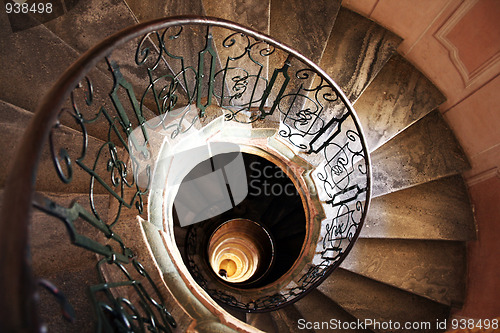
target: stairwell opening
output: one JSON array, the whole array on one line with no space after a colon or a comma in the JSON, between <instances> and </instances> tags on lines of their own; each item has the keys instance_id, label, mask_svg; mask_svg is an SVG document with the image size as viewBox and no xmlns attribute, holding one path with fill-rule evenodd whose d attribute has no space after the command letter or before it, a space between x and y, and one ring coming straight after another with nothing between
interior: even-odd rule
<instances>
[{"instance_id":1,"label":"stairwell opening","mask_svg":"<svg viewBox=\"0 0 500 333\"><path fill-rule=\"evenodd\" d=\"M271 285L290 270L299 256L303 247L306 234L306 215L301 195L285 170L264 157L248 153L227 153L217 155L196 165L181 182L179 191L174 201L173 210L175 239L185 264L196 281L204 288L250 289ZM195 205L201 196L215 193L219 190L226 190L230 198L234 187L230 181L224 183L225 189L213 183L208 187L206 181L197 186L192 181L217 171L217 165L222 169L239 158L243 159L244 171L238 176L243 177L247 192L243 200L231 199L232 207L201 221L195 224L182 227L179 218L180 211L185 214L187 205ZM183 186L199 192L195 195L187 197L184 193ZM232 279L231 276L243 276L242 270L254 271L244 279ZM226 170L221 175L227 180L235 176ZM221 210L222 205L218 204L213 207L214 211ZM207 190L204 194L204 185ZM225 242L226 246L220 246Z\"/></svg>"}]
</instances>

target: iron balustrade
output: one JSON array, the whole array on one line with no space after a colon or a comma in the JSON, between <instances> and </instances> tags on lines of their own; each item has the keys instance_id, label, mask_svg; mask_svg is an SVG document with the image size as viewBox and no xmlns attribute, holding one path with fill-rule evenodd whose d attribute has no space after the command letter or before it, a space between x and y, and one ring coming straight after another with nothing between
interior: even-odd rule
<instances>
[{"instance_id":1,"label":"iron balustrade","mask_svg":"<svg viewBox=\"0 0 500 333\"><path fill-rule=\"evenodd\" d=\"M370 200L370 168L369 155L360 124L350 103L335 82L315 64L298 52L268 36L225 20L205 17L182 16L155 20L125 29L108 38L84 54L67 70L44 98L27 129L6 185L2 214L0 253L1 284L6 292L0 296L0 307L7 319L1 324L8 328L30 327L32 331L39 325L33 300L36 284L30 268L28 244L28 229L31 205L61 220L66 226L72 243L100 255L98 266L110 265L120 268L124 281L106 282L90 287L93 296L102 291L106 298L95 300L99 330L123 329L169 331L176 323L167 310L157 286L115 229L125 211L134 210L145 218L151 174L154 170L154 153L151 148L151 133L161 132L173 140L219 115L230 121L278 127L279 136L299 153L309 156L319 164L313 176L324 201L335 213L329 215L325 224L326 235L317 245L317 251L308 271L294 288L243 305L218 290L207 290L211 297L224 304L248 311L269 311L296 301L324 280L346 256L360 232ZM49 145L55 170L61 182L71 188L77 173L88 176L88 209L76 202L68 208L34 190L37 168L45 143ZM80 130L79 146L69 149L58 140L62 125ZM100 211L95 202L96 193L107 193L115 202L115 215L110 217ZM74 226L76 220L83 221L102 234L107 241L100 242L78 233ZM138 296L134 302L111 293L113 287L132 285ZM107 84L103 77L107 71L111 74L113 84ZM145 283L152 286L154 296L144 288ZM135 128L139 128L139 136L131 134ZM139 182L137 169L143 173ZM137 272L139 277L132 277L131 271ZM99 135L97 146L93 139ZM205 283L198 277L201 287Z\"/></svg>"}]
</instances>

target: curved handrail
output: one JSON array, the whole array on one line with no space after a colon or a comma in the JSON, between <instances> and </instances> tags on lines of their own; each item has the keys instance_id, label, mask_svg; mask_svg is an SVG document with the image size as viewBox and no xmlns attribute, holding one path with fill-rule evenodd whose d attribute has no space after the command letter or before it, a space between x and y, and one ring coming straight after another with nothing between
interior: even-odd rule
<instances>
[{"instance_id":1,"label":"curved handrail","mask_svg":"<svg viewBox=\"0 0 500 333\"><path fill-rule=\"evenodd\" d=\"M339 265L358 236L367 211L371 195L371 175L369 154L360 123L347 97L330 77L320 68L310 60L286 45L279 42L268 36L225 20L207 17L181 16L159 19L129 27L107 38L96 46L86 52L72 65L66 71L43 99L25 133L5 186L5 195L1 214L0 235L2 239L0 243L0 283L6 291L0 294L1 327L10 330L33 330L38 325L34 303L35 283L30 270L28 243L28 227L37 169L43 147L47 141L64 103L78 84L84 80L87 73L115 49L136 38L146 36L152 32L176 26L192 25L221 27L240 33L284 51L289 55L288 61L293 58L308 66L328 86L335 91L336 97L347 109L346 114L352 118L353 133L358 133L361 150L354 155L364 160L366 169L362 172L366 177L366 183L363 191L365 198L359 225L354 234L350 234L350 243L335 264L320 273L325 277L332 270ZM323 139L330 134L323 131L312 140L325 140L318 149L309 144L309 153L323 152L328 165L330 161L326 147L331 142ZM277 72L283 73L286 69L286 61L284 67ZM321 280L315 280L310 286L318 284ZM336 198L330 196L331 203L335 203ZM331 124L334 118L326 124ZM299 143L298 148L304 148ZM288 133L289 137L294 133ZM321 181L327 182L326 178ZM352 162L354 167L354 156Z\"/></svg>"}]
</instances>

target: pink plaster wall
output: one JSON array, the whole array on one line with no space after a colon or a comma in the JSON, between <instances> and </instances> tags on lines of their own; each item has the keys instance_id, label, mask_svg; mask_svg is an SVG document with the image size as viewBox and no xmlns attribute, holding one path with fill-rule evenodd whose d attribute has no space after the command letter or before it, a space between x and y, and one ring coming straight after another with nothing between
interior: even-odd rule
<instances>
[{"instance_id":1,"label":"pink plaster wall","mask_svg":"<svg viewBox=\"0 0 500 333\"><path fill-rule=\"evenodd\" d=\"M500 277L500 266L499 262L500 248L500 243L497 238L500 233L500 178L496 176L487 180L470 187L470 191L478 225L478 237L477 241L468 242L468 264L467 291L465 307L454 315L480 319L500 317L500 303L499 299L500 293L499 281Z\"/></svg>"},{"instance_id":2,"label":"pink plaster wall","mask_svg":"<svg viewBox=\"0 0 500 333\"><path fill-rule=\"evenodd\" d=\"M500 134L494 128L500 128L500 94L493 93L500 90L500 81L498 77L500 73L500 0L368 0L358 1L343 1L343 5L368 17L401 36L404 40L397 50L432 80L448 99L440 108L473 163L473 169L465 174L467 178L473 178L486 170L500 166ZM487 123L486 131L482 126Z\"/></svg>"}]
</instances>

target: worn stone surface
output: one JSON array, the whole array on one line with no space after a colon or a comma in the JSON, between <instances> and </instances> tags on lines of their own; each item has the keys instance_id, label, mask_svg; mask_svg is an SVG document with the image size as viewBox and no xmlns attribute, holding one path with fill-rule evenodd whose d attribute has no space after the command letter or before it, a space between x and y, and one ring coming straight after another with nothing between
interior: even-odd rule
<instances>
[{"instance_id":1,"label":"worn stone surface","mask_svg":"<svg viewBox=\"0 0 500 333\"><path fill-rule=\"evenodd\" d=\"M410 127L372 153L373 185L373 193L374 197L444 177L459 173L469 168L469 164L459 144L450 129L437 111L433 111Z\"/></svg>"},{"instance_id":2,"label":"worn stone surface","mask_svg":"<svg viewBox=\"0 0 500 333\"><path fill-rule=\"evenodd\" d=\"M270 10L270 0L260 1L256 1L228 0L223 2L219 1L203 0L203 5L206 15L220 18L232 21L266 34L269 34Z\"/></svg>"},{"instance_id":3,"label":"worn stone surface","mask_svg":"<svg viewBox=\"0 0 500 333\"><path fill-rule=\"evenodd\" d=\"M285 332L296 333L300 332L311 333L315 331L311 329L303 328L304 329L299 328L299 320L305 317L298 311L296 307L292 304L281 309L271 312L271 314L277 327L279 332Z\"/></svg>"},{"instance_id":4,"label":"worn stone surface","mask_svg":"<svg viewBox=\"0 0 500 333\"><path fill-rule=\"evenodd\" d=\"M60 179L56 171L49 147L48 142L44 147L38 168L36 184L36 189L40 191L55 192L89 193L90 175L84 171L76 164L76 160L81 156L83 142L83 138L82 134L66 126L62 126L55 130L53 136L55 152L58 154L61 148L66 149L72 161L73 179L69 185L64 184ZM4 154L2 159L0 159L0 183L2 187L5 182L8 171L11 167L21 142L22 136L27 125L33 117L32 113L7 103L0 101L0 130L2 134L0 138L0 146ZM97 139L89 137L87 143L87 156L81 160L92 169L96 154L104 143ZM109 172L106 171L109 154L104 150L95 169L99 175L106 179L109 178ZM102 186L96 185L94 193L102 193L106 192ZM66 176L68 175L66 167L63 161L61 161L62 170Z\"/></svg>"},{"instance_id":5,"label":"worn stone surface","mask_svg":"<svg viewBox=\"0 0 500 333\"><path fill-rule=\"evenodd\" d=\"M98 44L106 38L123 29L137 23L135 18L123 0L115 0L104 3L100 1L93 0L91 1L79 1L76 6L67 13L54 20L48 22L44 25L79 53L83 53ZM139 37L115 49L110 56L111 60L117 62L123 75L134 87L138 101L149 85L147 66L153 64L152 59L140 66L135 63L136 50L140 42ZM101 61L98 66L104 76L112 83L112 77L105 61ZM148 47L151 53L150 57L155 59L157 52L150 40L145 40L143 49ZM159 66L155 74L159 76L171 73L167 66ZM151 95L146 95L145 104L154 109L154 102ZM106 90L107 94L111 89Z\"/></svg>"},{"instance_id":6,"label":"worn stone surface","mask_svg":"<svg viewBox=\"0 0 500 333\"><path fill-rule=\"evenodd\" d=\"M265 312L267 313L251 313L247 314L247 323L252 326L265 332L274 333L278 333L279 331L278 327L274 321L273 317L270 312Z\"/></svg>"},{"instance_id":7,"label":"worn stone surface","mask_svg":"<svg viewBox=\"0 0 500 333\"><path fill-rule=\"evenodd\" d=\"M65 332L74 331L77 326L79 332L95 332L95 322L94 309L88 296L88 287L99 283L96 267L97 259L96 254L71 244L70 237L63 222L34 208L30 228L30 248L33 273L36 278L46 279L56 286L65 296L75 311L75 323L70 323L63 320L60 309L55 297L48 293L43 287L39 287L39 300L40 318L47 326L50 332ZM42 193L62 206L69 207L74 199L89 210L88 196L79 194L64 194ZM79 219L75 224L76 229L81 233L93 239L96 239L97 230ZM107 213L108 195L95 195L95 208L103 214ZM0 205L2 204L3 190L0 190Z\"/></svg>"},{"instance_id":8,"label":"worn stone surface","mask_svg":"<svg viewBox=\"0 0 500 333\"><path fill-rule=\"evenodd\" d=\"M0 99L23 108L34 113L42 99L63 73L78 57L80 54L43 25L39 25L33 28L13 33L10 30L6 16L1 13L0 18L1 31L0 38L6 47L0 48L0 56L6 65L0 68L0 77L5 78L14 78L10 80L0 80ZM85 79L82 83L82 88L75 91L75 103L85 119L93 119L102 106L107 110L113 110L112 103L109 99L108 95L113 85L113 78L94 68L87 75L93 87L93 102L90 106L86 105L85 98L87 87ZM104 119L91 125L87 125L88 134L98 137L103 140L107 139L109 124ZM61 123L77 130L81 130L81 125L67 112L63 112L61 116ZM69 98L63 103L63 107L72 110ZM133 120L130 108L126 108L129 118Z\"/></svg>"},{"instance_id":9,"label":"worn stone surface","mask_svg":"<svg viewBox=\"0 0 500 333\"><path fill-rule=\"evenodd\" d=\"M445 101L445 97L439 91L425 76L406 60L396 53L391 58L355 103L354 107L362 125L370 151L374 150L406 128L436 108Z\"/></svg>"},{"instance_id":10,"label":"worn stone surface","mask_svg":"<svg viewBox=\"0 0 500 333\"><path fill-rule=\"evenodd\" d=\"M270 35L278 41L289 46L316 63L320 61L340 7L340 1L319 1L309 2L301 0L287 1L278 0L271 1L270 28ZM301 85L308 89L313 79L312 75L309 79L297 79L297 72L307 67L302 62L292 59L288 73L291 79L284 95L296 93ZM275 52L269 61L269 78L273 75L274 71L283 67L287 59L288 54L284 52ZM293 106L289 106L290 99L286 98L280 101L280 111L284 112L289 108L293 113L301 110L306 100L300 97L295 102ZM280 73L275 84L275 88L271 92L266 105L271 107L284 81ZM273 116L276 120L284 117L276 111ZM307 95L306 91L301 93Z\"/></svg>"},{"instance_id":11,"label":"worn stone surface","mask_svg":"<svg viewBox=\"0 0 500 333\"><path fill-rule=\"evenodd\" d=\"M399 37L373 22L359 15L341 7L327 45L320 63L320 67L326 71L340 87L345 93L351 102L354 102L375 77L392 55L401 41Z\"/></svg>"},{"instance_id":12,"label":"worn stone surface","mask_svg":"<svg viewBox=\"0 0 500 333\"><path fill-rule=\"evenodd\" d=\"M438 319L442 321L448 317L449 313L448 307L430 300L387 285L339 268L330 275L317 289L336 302L351 314L362 321L369 320L380 322L389 322L389 321L402 323L409 322L423 322L430 321L431 325L430 329L406 330L404 332L437 332L435 324ZM381 330L381 332L388 332L391 330Z\"/></svg>"},{"instance_id":13,"label":"worn stone surface","mask_svg":"<svg viewBox=\"0 0 500 333\"><path fill-rule=\"evenodd\" d=\"M77 57L77 53L42 25L18 32L12 34L6 12L2 11L0 15L0 39L2 43L0 50L0 56L3 64L0 68L0 99L19 106L30 111L34 111L40 100L63 72Z\"/></svg>"},{"instance_id":14,"label":"worn stone surface","mask_svg":"<svg viewBox=\"0 0 500 333\"><path fill-rule=\"evenodd\" d=\"M374 198L371 202L367 218L361 232L360 237L371 238L431 239L454 240L466 241L475 239L475 224L466 186L461 176L452 176Z\"/></svg>"},{"instance_id":15,"label":"worn stone surface","mask_svg":"<svg viewBox=\"0 0 500 333\"><path fill-rule=\"evenodd\" d=\"M157 0L145 2L140 0L128 0L127 4L140 22L145 22L157 18L181 15L206 15L201 0L196 0L178 1L174 0L164 1ZM198 52L204 49L205 41L203 37L205 33L204 29L198 28L185 27L181 33L180 37L175 40L166 39L165 45L168 51L174 55L184 57L185 67L193 65L196 70L198 67ZM166 57L167 62L174 73L178 73L182 69L180 61ZM173 35L177 33L180 29L171 29Z\"/></svg>"},{"instance_id":16,"label":"worn stone surface","mask_svg":"<svg viewBox=\"0 0 500 333\"><path fill-rule=\"evenodd\" d=\"M311 2L300 0L287 1L283 0L271 0L270 31L270 35L277 40L290 46L315 62L319 61L323 53L325 46L330 34L340 7L340 1L334 1L324 0Z\"/></svg>"},{"instance_id":17,"label":"worn stone surface","mask_svg":"<svg viewBox=\"0 0 500 333\"><path fill-rule=\"evenodd\" d=\"M295 303L295 306L301 314L302 318L307 322L311 322L313 326L316 321L320 327L313 327L314 332L330 332L335 331L329 328L330 321L333 320L344 322L349 322L356 321L356 318L351 315L343 309L340 306L325 295L317 290L312 290L307 296ZM351 330L340 330L343 332L370 332L370 330L358 330L355 329Z\"/></svg>"},{"instance_id":18,"label":"worn stone surface","mask_svg":"<svg viewBox=\"0 0 500 333\"><path fill-rule=\"evenodd\" d=\"M68 272L64 271L58 272L51 276L44 276L53 284L65 295L75 312L75 321L72 323L67 321L62 318L60 307L56 300L56 298L46 291L39 287L40 291L40 317L43 323L47 325L48 332L62 333L73 332L91 333L96 331L96 319L95 310L91 301L88 295L88 290L89 286L99 284L96 268L94 262L94 267L90 267Z\"/></svg>"},{"instance_id":19,"label":"worn stone surface","mask_svg":"<svg viewBox=\"0 0 500 333\"><path fill-rule=\"evenodd\" d=\"M125 0L128 6L140 22L144 22L153 19L171 16L184 15L205 15L202 2L201 0L188 0L184 1L170 0L165 1L163 0L152 0L147 2L140 0Z\"/></svg>"},{"instance_id":20,"label":"worn stone surface","mask_svg":"<svg viewBox=\"0 0 500 333\"><path fill-rule=\"evenodd\" d=\"M64 222L41 211L34 209L32 218L31 229L31 243L33 262L33 267L35 274L41 277L55 275L61 272L69 273L80 270L94 268L97 262L97 257L95 253L80 247L72 245L68 232L65 227ZM72 194L42 193L47 197L63 207L71 207L73 202L77 202L90 212L91 212L90 204L88 194ZM93 240L98 240L100 231L83 220L79 219L74 222L77 232ZM107 216L108 210L108 195L104 194L94 195L94 206L99 215L103 216Z\"/></svg>"},{"instance_id":21,"label":"worn stone surface","mask_svg":"<svg viewBox=\"0 0 500 333\"><path fill-rule=\"evenodd\" d=\"M215 28L212 31L214 37L214 41L222 67L235 68L234 70L228 70L226 79L227 89L226 96L241 94L240 97L225 100L224 105L244 105L252 101L252 106L259 106L259 101L265 89L265 83L268 78L268 70L269 56L261 56L260 50L265 50L269 45L263 43L257 44L249 50L245 49L248 45L248 40L240 35L233 35L232 38L235 42L231 47L224 47L230 44L230 40L225 39L234 32L225 29ZM269 34L269 1L246 1L233 0L224 2L210 1L202 1L207 15L232 21L266 34ZM250 78L244 80L245 84L244 93L241 85L243 81L236 80L236 77L245 77L250 75ZM244 56L236 60L231 60L231 58L237 58L244 54ZM256 42L252 40L251 43Z\"/></svg>"},{"instance_id":22,"label":"worn stone surface","mask_svg":"<svg viewBox=\"0 0 500 333\"><path fill-rule=\"evenodd\" d=\"M114 0L103 2L96 0L87 0L85 1L79 1L71 10L55 19L45 23L45 26L76 50L82 53L96 45L107 37L125 28L136 23L130 11L122 0Z\"/></svg>"},{"instance_id":23,"label":"worn stone surface","mask_svg":"<svg viewBox=\"0 0 500 333\"><path fill-rule=\"evenodd\" d=\"M465 285L465 244L458 242L445 241L380 239L358 239L349 254L340 266L345 269L384 283L447 305L461 305L464 299Z\"/></svg>"},{"instance_id":24,"label":"worn stone surface","mask_svg":"<svg viewBox=\"0 0 500 333\"><path fill-rule=\"evenodd\" d=\"M113 228L113 231L119 235L128 248L130 248L134 254L136 259L145 267L152 280L158 288L163 299L163 303L167 309L177 321L178 327L173 331L178 332L185 332L192 320L178 303L165 285L169 281L165 281L157 267L156 262L157 258L153 258L152 254L148 245L142 235L141 227L137 217L139 215L137 209L133 208L129 209L122 207L119 220ZM135 278L141 282L146 290L154 299L158 300L159 298L151 284L138 274L131 265L127 265L127 268ZM107 264L104 268L105 277L109 281L119 281L123 280L123 273ZM108 215L108 220L113 222L118 212L118 202L114 198L110 197ZM131 301L138 303L140 300L138 295L131 289L127 290L121 290L122 296L129 297ZM141 217L146 219L146 213L142 213ZM147 206L144 210L147 211Z\"/></svg>"}]
</instances>

